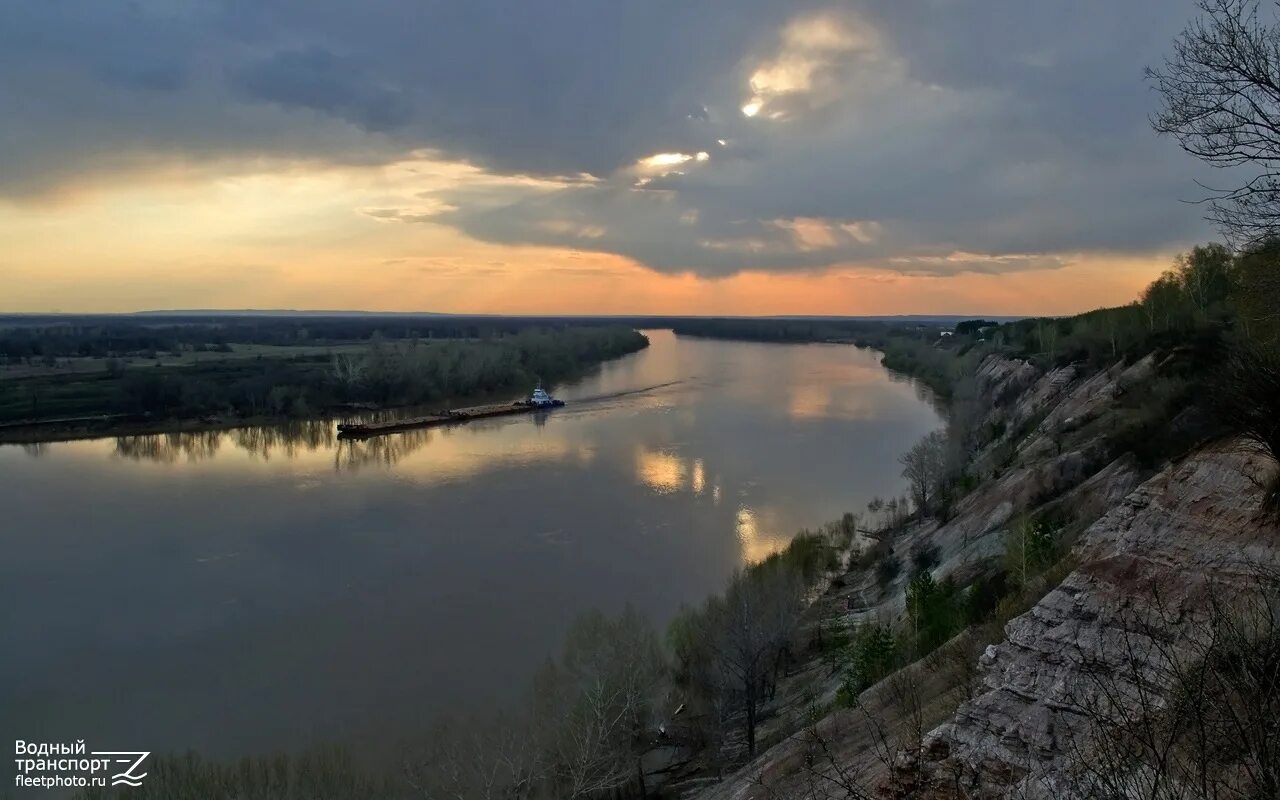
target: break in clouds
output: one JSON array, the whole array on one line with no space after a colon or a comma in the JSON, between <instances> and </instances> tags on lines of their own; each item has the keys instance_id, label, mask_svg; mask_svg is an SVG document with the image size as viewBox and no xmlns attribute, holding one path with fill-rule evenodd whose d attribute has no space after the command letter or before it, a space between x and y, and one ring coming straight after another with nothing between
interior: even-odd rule
<instances>
[{"instance_id":1,"label":"break in clouds","mask_svg":"<svg viewBox=\"0 0 1280 800\"><path fill-rule=\"evenodd\" d=\"M374 166L424 158L472 163L483 179L405 193L400 204L354 211L387 223L451 225L483 241L581 248L624 255L656 269L722 276L744 269L789 270L858 263L915 275L1052 268L1086 252L1140 252L1177 247L1210 234L1193 205L1199 168L1151 132L1146 118L1155 100L1142 78L1194 11L1190 0L969 0L814 2L807 0L502 0L148 0L44 3L9 0L0 8L0 191L12 202L44 202L90 180L125 181L173 166L216 171L238 163Z\"/></svg>"}]
</instances>

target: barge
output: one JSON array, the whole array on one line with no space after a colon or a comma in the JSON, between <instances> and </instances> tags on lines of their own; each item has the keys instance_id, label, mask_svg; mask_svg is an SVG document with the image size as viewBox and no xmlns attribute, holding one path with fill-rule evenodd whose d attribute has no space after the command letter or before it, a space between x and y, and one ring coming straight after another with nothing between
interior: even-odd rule
<instances>
[{"instance_id":1,"label":"barge","mask_svg":"<svg viewBox=\"0 0 1280 800\"><path fill-rule=\"evenodd\" d=\"M551 397L540 384L528 398L502 404L493 404L453 409L427 415L388 420L380 422L356 423L341 423L336 427L340 438L362 438L400 431L466 422L472 420L523 413L561 407L565 405L564 401Z\"/></svg>"}]
</instances>

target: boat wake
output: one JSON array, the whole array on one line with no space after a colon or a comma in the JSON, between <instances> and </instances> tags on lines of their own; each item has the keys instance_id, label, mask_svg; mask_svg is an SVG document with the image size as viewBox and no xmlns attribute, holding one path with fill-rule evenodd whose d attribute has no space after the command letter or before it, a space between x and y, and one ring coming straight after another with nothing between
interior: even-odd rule
<instances>
[{"instance_id":1,"label":"boat wake","mask_svg":"<svg viewBox=\"0 0 1280 800\"><path fill-rule=\"evenodd\" d=\"M570 401L576 406L588 403L597 403L624 397L648 393L656 390L678 385L684 383L682 379L649 386L598 395L574 398Z\"/></svg>"}]
</instances>

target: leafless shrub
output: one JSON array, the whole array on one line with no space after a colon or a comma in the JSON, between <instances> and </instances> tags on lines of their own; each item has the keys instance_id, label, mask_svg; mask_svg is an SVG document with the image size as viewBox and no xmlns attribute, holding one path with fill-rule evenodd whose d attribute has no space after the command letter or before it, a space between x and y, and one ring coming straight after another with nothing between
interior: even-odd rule
<instances>
[{"instance_id":1,"label":"leafless shrub","mask_svg":"<svg viewBox=\"0 0 1280 800\"><path fill-rule=\"evenodd\" d=\"M1140 797L1152 800L1215 800L1280 797L1280 575L1260 572L1254 585L1242 588L1209 585L1207 600L1195 611L1167 602L1156 588L1150 590L1150 603L1127 617L1114 644L1098 653L1083 655L1086 679L1073 710L1086 722L1081 735L1072 738L1068 777L1083 796L1105 800Z\"/></svg>"},{"instance_id":2,"label":"leafless shrub","mask_svg":"<svg viewBox=\"0 0 1280 800\"><path fill-rule=\"evenodd\" d=\"M875 800L881 797L880 789L884 775L893 771L895 750L886 723L860 704L856 709L857 717L850 723L838 718L820 724L820 713L815 709L810 709L810 723L791 737L791 742L799 747L798 774L770 777L759 771L749 777L750 783L758 788L771 800L790 800L795 797L810 800ZM873 753L870 762L875 769L853 763L836 752L835 744L846 736L859 735L868 737ZM855 726L863 729L859 732L847 729Z\"/></svg>"}]
</instances>

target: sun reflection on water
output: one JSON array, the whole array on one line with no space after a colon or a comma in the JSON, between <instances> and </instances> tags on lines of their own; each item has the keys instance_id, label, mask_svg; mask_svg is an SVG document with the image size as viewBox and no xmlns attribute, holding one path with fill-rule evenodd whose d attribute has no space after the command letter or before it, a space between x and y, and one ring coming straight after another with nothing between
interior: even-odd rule
<instances>
[{"instance_id":1,"label":"sun reflection on water","mask_svg":"<svg viewBox=\"0 0 1280 800\"><path fill-rule=\"evenodd\" d=\"M741 546L744 562L758 562L785 546L787 539L777 535L776 530L772 532L768 530L771 526L768 520L761 517L769 517L767 513L744 505L738 508L736 519L736 536Z\"/></svg>"},{"instance_id":2,"label":"sun reflection on water","mask_svg":"<svg viewBox=\"0 0 1280 800\"><path fill-rule=\"evenodd\" d=\"M637 480L659 494L674 494L683 488L688 470L683 460L677 455L661 451L651 450L639 444L635 450L635 467Z\"/></svg>"}]
</instances>

